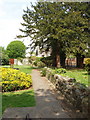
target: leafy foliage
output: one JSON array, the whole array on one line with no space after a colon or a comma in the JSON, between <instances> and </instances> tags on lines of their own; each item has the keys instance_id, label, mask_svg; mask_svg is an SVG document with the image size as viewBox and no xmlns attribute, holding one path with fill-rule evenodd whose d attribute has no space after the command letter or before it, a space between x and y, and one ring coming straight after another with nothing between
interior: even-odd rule
<instances>
[{"instance_id":1,"label":"leafy foliage","mask_svg":"<svg viewBox=\"0 0 90 120\"><path fill-rule=\"evenodd\" d=\"M1 63L0 64L3 65L8 65L9 63L9 58L7 54L5 49L3 49L5 48L0 46L0 61Z\"/></svg>"},{"instance_id":2,"label":"leafy foliage","mask_svg":"<svg viewBox=\"0 0 90 120\"><path fill-rule=\"evenodd\" d=\"M85 58L85 67L89 74L90 74L90 58Z\"/></svg>"},{"instance_id":3,"label":"leafy foliage","mask_svg":"<svg viewBox=\"0 0 90 120\"><path fill-rule=\"evenodd\" d=\"M28 8L27 8L26 12L24 9L24 13L22 17L23 17L24 23L22 23L22 26L24 26L25 30L19 29L25 34L21 36L18 36L19 38L26 37L28 36L32 38L32 42L30 45L33 51L37 46L39 46L40 51L43 52L51 51L51 53L53 60L53 66L60 67L60 65L64 67L66 55L67 54L73 53L77 58L78 54L81 58L86 54L85 49L87 49L88 40L89 36L89 21L88 23L89 11L86 9L90 6L89 5L88 3L72 3L50 2L39 2L35 5L30 6L33 8L32 10Z\"/></svg>"},{"instance_id":4,"label":"leafy foliage","mask_svg":"<svg viewBox=\"0 0 90 120\"><path fill-rule=\"evenodd\" d=\"M90 58L85 58L85 63L86 65L90 64Z\"/></svg>"},{"instance_id":5,"label":"leafy foliage","mask_svg":"<svg viewBox=\"0 0 90 120\"><path fill-rule=\"evenodd\" d=\"M52 56L48 56L50 57L42 57L41 60L45 65L51 67L53 62L52 58L53 60Z\"/></svg>"},{"instance_id":6,"label":"leafy foliage","mask_svg":"<svg viewBox=\"0 0 90 120\"><path fill-rule=\"evenodd\" d=\"M66 69L62 68L58 68L60 69L55 69L55 73L57 74L66 73Z\"/></svg>"},{"instance_id":7,"label":"leafy foliage","mask_svg":"<svg viewBox=\"0 0 90 120\"><path fill-rule=\"evenodd\" d=\"M21 58L25 57L25 54L26 48L23 42L19 41L12 41L7 47L7 53L10 59L11 58L17 58L20 57L18 58L22 57Z\"/></svg>"},{"instance_id":8,"label":"leafy foliage","mask_svg":"<svg viewBox=\"0 0 90 120\"><path fill-rule=\"evenodd\" d=\"M40 68L45 67L45 64L41 61L39 60L38 62L36 59L36 62L35 60L33 64L38 67Z\"/></svg>"},{"instance_id":9,"label":"leafy foliage","mask_svg":"<svg viewBox=\"0 0 90 120\"><path fill-rule=\"evenodd\" d=\"M40 67L44 67L46 65L41 61L41 57L31 56L29 58L30 63L35 66Z\"/></svg>"},{"instance_id":10,"label":"leafy foliage","mask_svg":"<svg viewBox=\"0 0 90 120\"><path fill-rule=\"evenodd\" d=\"M41 75L42 77L46 76L46 68L42 68L41 71Z\"/></svg>"}]
</instances>

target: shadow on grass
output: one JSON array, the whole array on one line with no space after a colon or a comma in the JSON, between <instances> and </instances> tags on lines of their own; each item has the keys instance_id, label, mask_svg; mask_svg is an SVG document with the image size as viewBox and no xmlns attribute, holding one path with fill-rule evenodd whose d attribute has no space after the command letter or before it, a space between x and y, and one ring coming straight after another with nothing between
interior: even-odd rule
<instances>
[{"instance_id":1,"label":"shadow on grass","mask_svg":"<svg viewBox=\"0 0 90 120\"><path fill-rule=\"evenodd\" d=\"M32 69L30 70L34 69L37 69L37 67L34 67L30 66L30 68L25 68L28 69Z\"/></svg>"},{"instance_id":2,"label":"shadow on grass","mask_svg":"<svg viewBox=\"0 0 90 120\"><path fill-rule=\"evenodd\" d=\"M82 75L87 75L88 76L90 74L86 73L82 73Z\"/></svg>"},{"instance_id":3,"label":"shadow on grass","mask_svg":"<svg viewBox=\"0 0 90 120\"><path fill-rule=\"evenodd\" d=\"M2 94L2 111L3 113L5 109L9 107L32 107L36 105L35 101L34 92L33 90L22 90L24 91L20 90L22 91L12 92L7 92Z\"/></svg>"}]
</instances>

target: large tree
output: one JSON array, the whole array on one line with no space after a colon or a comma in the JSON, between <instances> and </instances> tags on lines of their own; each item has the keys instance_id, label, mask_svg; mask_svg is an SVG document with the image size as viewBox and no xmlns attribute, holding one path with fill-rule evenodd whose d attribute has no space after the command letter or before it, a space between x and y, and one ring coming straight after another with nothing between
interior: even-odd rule
<instances>
[{"instance_id":1,"label":"large tree","mask_svg":"<svg viewBox=\"0 0 90 120\"><path fill-rule=\"evenodd\" d=\"M71 40L69 44L69 48L70 52L74 54L76 56L77 60L77 67L81 67L79 68L83 67L83 62L85 55L86 57L86 52L89 42L89 20L88 18L90 17L87 11L87 9L90 4L88 3L69 3L72 9L70 9L70 13L67 17L66 22L69 27L69 29L74 33L70 35L73 35L69 38L71 38Z\"/></svg>"},{"instance_id":2,"label":"large tree","mask_svg":"<svg viewBox=\"0 0 90 120\"><path fill-rule=\"evenodd\" d=\"M25 34L17 37L25 37L29 36L32 38L32 42L31 44L32 48L36 48L38 45L41 51L46 51L51 50L52 52L54 66L58 67L66 65L65 64L65 60L66 54L67 52L71 52L75 54L77 57L79 53L80 58L82 57L84 51L82 50L85 49L87 45L86 46L87 35L85 31L85 28L86 30L88 26L88 22L86 17L84 17L84 12L82 15L82 11L78 11L75 3L71 3L49 2L38 2L36 5L32 6L33 10L30 10L28 7L26 11L24 11L23 17L24 23L21 24L26 28L24 30L20 29ZM77 44L79 44L79 50L77 50ZM83 4L78 3L78 7L79 6ZM80 62L80 59L76 61L78 62L79 60ZM77 56L76 54L77 52Z\"/></svg>"},{"instance_id":3,"label":"large tree","mask_svg":"<svg viewBox=\"0 0 90 120\"><path fill-rule=\"evenodd\" d=\"M65 10L67 8L63 8L63 4L61 3L50 3L47 2L43 3L38 3L34 6L32 6L34 10L33 11L28 8L27 7L27 11L24 11L24 13L23 17L24 23L21 25L25 26L25 29L23 30L19 29L26 34L24 35L26 36L17 36L20 37L25 37L30 36L32 38L32 42L33 48L36 48L36 46L39 46L39 49L42 51L47 51L51 50L52 51L53 61L53 65L57 67L64 66L65 62L63 62L63 60L65 61L65 51L64 42L62 38L57 34L60 34L60 30L62 32L64 32L63 27L63 22L65 15L66 17ZM63 55L62 53L63 51Z\"/></svg>"},{"instance_id":4,"label":"large tree","mask_svg":"<svg viewBox=\"0 0 90 120\"><path fill-rule=\"evenodd\" d=\"M6 50L7 50L7 55L8 53L9 58L24 58L25 56L26 47L23 42L16 40L17 41L13 41L9 43Z\"/></svg>"}]
</instances>

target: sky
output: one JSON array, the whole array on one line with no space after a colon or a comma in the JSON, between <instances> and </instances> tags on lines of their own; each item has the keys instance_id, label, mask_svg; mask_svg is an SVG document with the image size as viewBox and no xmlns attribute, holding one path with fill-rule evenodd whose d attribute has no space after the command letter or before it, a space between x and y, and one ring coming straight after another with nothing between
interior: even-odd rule
<instances>
[{"instance_id":1,"label":"sky","mask_svg":"<svg viewBox=\"0 0 90 120\"><path fill-rule=\"evenodd\" d=\"M18 36L21 32L20 33L19 28L21 28L21 24L19 23L23 22L22 16L23 14L23 9L25 10L27 6L30 8L30 2L34 3L38 0L0 0L0 46L3 46L5 49L7 46L11 41L17 40L19 39L15 39L17 34ZM22 39L24 40L24 43L27 47L28 45L30 41L31 40L25 39L26 40Z\"/></svg>"}]
</instances>

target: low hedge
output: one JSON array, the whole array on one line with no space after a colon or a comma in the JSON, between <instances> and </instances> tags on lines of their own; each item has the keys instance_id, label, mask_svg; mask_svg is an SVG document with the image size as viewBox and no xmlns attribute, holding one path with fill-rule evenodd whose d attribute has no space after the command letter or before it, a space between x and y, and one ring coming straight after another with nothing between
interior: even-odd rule
<instances>
[{"instance_id":1,"label":"low hedge","mask_svg":"<svg viewBox=\"0 0 90 120\"><path fill-rule=\"evenodd\" d=\"M18 70L10 68L0 68L0 74L2 75L0 75L2 79L1 83L0 81L0 87L2 84L2 91L5 92L19 90L29 88L31 85L32 87L32 82L31 75L29 75L25 73L21 72Z\"/></svg>"}]
</instances>

